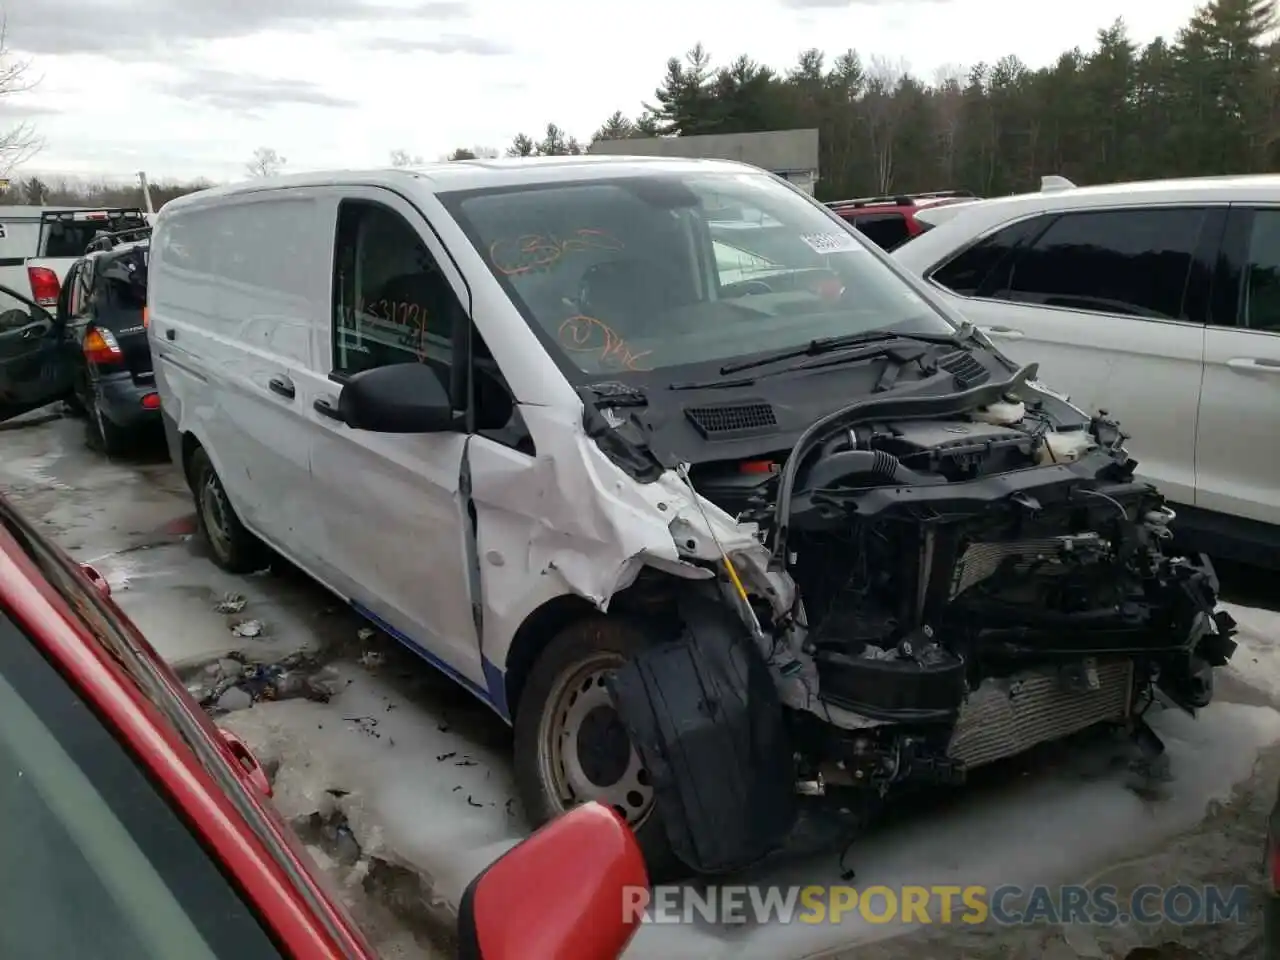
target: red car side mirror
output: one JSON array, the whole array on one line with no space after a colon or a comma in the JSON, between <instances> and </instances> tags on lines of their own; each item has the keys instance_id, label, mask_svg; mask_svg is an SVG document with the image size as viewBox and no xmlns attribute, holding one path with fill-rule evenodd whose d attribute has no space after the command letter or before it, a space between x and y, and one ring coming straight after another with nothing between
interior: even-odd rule
<instances>
[{"instance_id":1,"label":"red car side mirror","mask_svg":"<svg viewBox=\"0 0 1280 960\"><path fill-rule=\"evenodd\" d=\"M594 802L574 808L542 828L487 867L470 883L462 898L459 913L459 960L617 960L640 924L639 912L625 909L628 887L648 888L648 877L641 852L629 827L609 808Z\"/></svg>"}]
</instances>

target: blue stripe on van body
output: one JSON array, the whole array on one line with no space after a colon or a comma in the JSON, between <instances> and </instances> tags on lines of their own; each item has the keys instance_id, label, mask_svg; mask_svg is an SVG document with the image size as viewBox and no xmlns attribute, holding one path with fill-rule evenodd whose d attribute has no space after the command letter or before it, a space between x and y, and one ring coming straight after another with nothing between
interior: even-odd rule
<instances>
[{"instance_id":1,"label":"blue stripe on van body","mask_svg":"<svg viewBox=\"0 0 1280 960\"><path fill-rule=\"evenodd\" d=\"M348 601L351 607L361 616L433 667L460 685L492 710L507 723L512 722L506 701L504 672L482 655L482 665L488 689L480 686L416 642L383 620L367 608L355 601Z\"/></svg>"}]
</instances>

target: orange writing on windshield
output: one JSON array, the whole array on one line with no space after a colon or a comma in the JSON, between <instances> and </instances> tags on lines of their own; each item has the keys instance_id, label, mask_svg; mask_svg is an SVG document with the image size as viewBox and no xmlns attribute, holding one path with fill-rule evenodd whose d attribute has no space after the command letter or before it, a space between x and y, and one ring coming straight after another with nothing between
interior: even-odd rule
<instances>
[{"instance_id":1,"label":"orange writing on windshield","mask_svg":"<svg viewBox=\"0 0 1280 960\"><path fill-rule=\"evenodd\" d=\"M529 234L518 237L498 240L491 244L489 250L491 262L500 273L507 276L518 276L553 267L567 254L592 250L621 251L626 247L619 239L602 230L584 228L575 231L567 237L562 238L554 235Z\"/></svg>"},{"instance_id":2,"label":"orange writing on windshield","mask_svg":"<svg viewBox=\"0 0 1280 960\"><path fill-rule=\"evenodd\" d=\"M563 321L558 330L558 341L567 352L578 354L595 354L601 365L635 371L651 370L640 362L653 351L635 352L617 332L597 318L581 315L575 315Z\"/></svg>"}]
</instances>

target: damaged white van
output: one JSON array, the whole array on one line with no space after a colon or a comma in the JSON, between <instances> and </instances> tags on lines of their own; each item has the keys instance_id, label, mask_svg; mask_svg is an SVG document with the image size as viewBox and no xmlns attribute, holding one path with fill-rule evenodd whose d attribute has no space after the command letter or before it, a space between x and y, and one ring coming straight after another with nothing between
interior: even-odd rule
<instances>
[{"instance_id":1,"label":"damaged white van","mask_svg":"<svg viewBox=\"0 0 1280 960\"><path fill-rule=\"evenodd\" d=\"M1169 554L1171 512L1151 486L1136 481L1116 423L1080 412L1004 357L826 208L768 173L730 162L583 157L447 163L418 170L295 176L200 192L165 205L151 241L149 332L173 455L187 473L213 557L232 572L261 566L265 547L282 554L514 723L518 788L535 823L588 798L611 804L634 825L655 873L734 870L787 844L804 795L824 795L850 810L901 785L959 781L969 769L1102 723L1128 728L1150 753L1161 747L1140 716L1155 694L1191 712L1210 700L1213 674L1236 646L1208 561Z\"/></svg>"}]
</instances>

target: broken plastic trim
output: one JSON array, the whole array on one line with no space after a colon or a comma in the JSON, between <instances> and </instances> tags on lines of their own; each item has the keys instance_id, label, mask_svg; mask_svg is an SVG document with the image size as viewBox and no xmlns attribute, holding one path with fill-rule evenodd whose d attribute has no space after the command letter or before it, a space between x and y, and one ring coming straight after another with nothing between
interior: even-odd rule
<instances>
[{"instance_id":1,"label":"broken plastic trim","mask_svg":"<svg viewBox=\"0 0 1280 960\"><path fill-rule=\"evenodd\" d=\"M686 631L680 638L642 651L605 680L620 717L654 784L656 802L676 856L688 867L702 874L744 869L782 847L797 818L794 756L775 682L761 652L738 619L712 593L688 591L678 600Z\"/></svg>"},{"instance_id":2,"label":"broken plastic trim","mask_svg":"<svg viewBox=\"0 0 1280 960\"><path fill-rule=\"evenodd\" d=\"M1008 381L985 384L966 391L940 396L910 397L878 397L859 400L816 421L804 431L793 446L780 472L773 528L773 543L772 554L775 564L782 564L785 557L792 498L796 473L805 456L832 431L846 428L857 423L880 418L909 419L941 417L958 414L997 401L1004 394L1034 380L1038 372L1038 363L1023 365Z\"/></svg>"}]
</instances>

